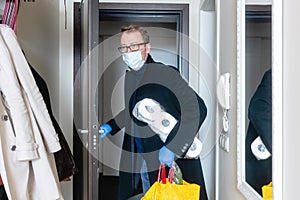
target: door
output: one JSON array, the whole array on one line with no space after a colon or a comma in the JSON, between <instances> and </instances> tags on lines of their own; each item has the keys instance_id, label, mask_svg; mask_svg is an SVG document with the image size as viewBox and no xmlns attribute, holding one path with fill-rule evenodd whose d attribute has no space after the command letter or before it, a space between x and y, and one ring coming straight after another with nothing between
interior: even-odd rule
<instances>
[{"instance_id":1,"label":"door","mask_svg":"<svg viewBox=\"0 0 300 200\"><path fill-rule=\"evenodd\" d=\"M74 48L75 49L74 62L74 129L77 133L74 138L74 156L79 167L79 174L74 180L74 187L73 192L74 199L86 200L87 199L98 199L99 195L98 182L98 178L99 164L98 159L99 155L98 144L99 133L98 128L98 117L95 115L98 105L95 104L98 94L95 93L95 89L97 85L97 72L98 68L93 66L98 66L98 57L97 53L98 38L99 16L97 6L98 8L98 1L85 1L74 5L75 22L76 26L75 25Z\"/></svg>"}]
</instances>

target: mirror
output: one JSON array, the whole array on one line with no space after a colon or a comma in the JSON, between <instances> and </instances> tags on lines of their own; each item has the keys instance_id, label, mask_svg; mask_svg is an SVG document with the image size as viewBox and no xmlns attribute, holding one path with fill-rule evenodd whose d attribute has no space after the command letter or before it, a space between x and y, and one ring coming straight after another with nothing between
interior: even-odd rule
<instances>
[{"instance_id":1,"label":"mirror","mask_svg":"<svg viewBox=\"0 0 300 200\"><path fill-rule=\"evenodd\" d=\"M246 83L245 96L245 115L246 134L245 143L245 160L246 182L258 193L262 196L262 186L269 184L272 180L272 159L271 155L272 145L272 91L271 58L271 6L251 5L246 5L246 27L245 32L246 36L245 41L246 50L245 59L246 62L245 67L245 79Z\"/></svg>"},{"instance_id":2,"label":"mirror","mask_svg":"<svg viewBox=\"0 0 300 200\"><path fill-rule=\"evenodd\" d=\"M262 199L262 186L269 184L272 180L272 77L271 73L272 59L272 6L269 4L253 4L242 1L238 1L237 31L238 39L237 45L238 58L237 79L238 89L237 93L238 133L238 188L244 194L247 199Z\"/></svg>"}]
</instances>

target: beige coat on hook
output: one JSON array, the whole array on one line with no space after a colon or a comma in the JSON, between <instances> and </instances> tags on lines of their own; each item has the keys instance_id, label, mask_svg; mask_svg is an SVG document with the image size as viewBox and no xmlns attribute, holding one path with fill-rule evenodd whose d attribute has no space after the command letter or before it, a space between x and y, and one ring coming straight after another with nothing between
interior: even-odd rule
<instances>
[{"instance_id":1,"label":"beige coat on hook","mask_svg":"<svg viewBox=\"0 0 300 200\"><path fill-rule=\"evenodd\" d=\"M58 138L50 118L45 104L32 75L30 69L18 43L17 38L13 30L9 27L5 25L0 25L0 89L1 93L0 98L0 172L9 199L14 200L63 200L61 192L53 153L61 149Z\"/></svg>"}]
</instances>

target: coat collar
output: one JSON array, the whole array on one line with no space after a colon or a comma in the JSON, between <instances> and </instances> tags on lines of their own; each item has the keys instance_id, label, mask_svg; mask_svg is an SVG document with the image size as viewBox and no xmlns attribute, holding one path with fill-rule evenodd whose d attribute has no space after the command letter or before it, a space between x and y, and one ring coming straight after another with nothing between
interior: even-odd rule
<instances>
[{"instance_id":1,"label":"coat collar","mask_svg":"<svg viewBox=\"0 0 300 200\"><path fill-rule=\"evenodd\" d=\"M146 64L151 63L155 63L155 62L150 54L148 54L148 56L145 62Z\"/></svg>"}]
</instances>

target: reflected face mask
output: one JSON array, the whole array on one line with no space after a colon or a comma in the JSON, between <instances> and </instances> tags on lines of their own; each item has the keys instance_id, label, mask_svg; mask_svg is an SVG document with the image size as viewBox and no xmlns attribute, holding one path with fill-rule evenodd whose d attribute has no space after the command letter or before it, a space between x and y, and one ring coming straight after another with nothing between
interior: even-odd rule
<instances>
[{"instance_id":1,"label":"reflected face mask","mask_svg":"<svg viewBox=\"0 0 300 200\"><path fill-rule=\"evenodd\" d=\"M140 69L141 69L145 62L142 58L141 51L137 51L133 52L123 53L122 56L123 61L128 65L130 69L137 71Z\"/></svg>"}]
</instances>

